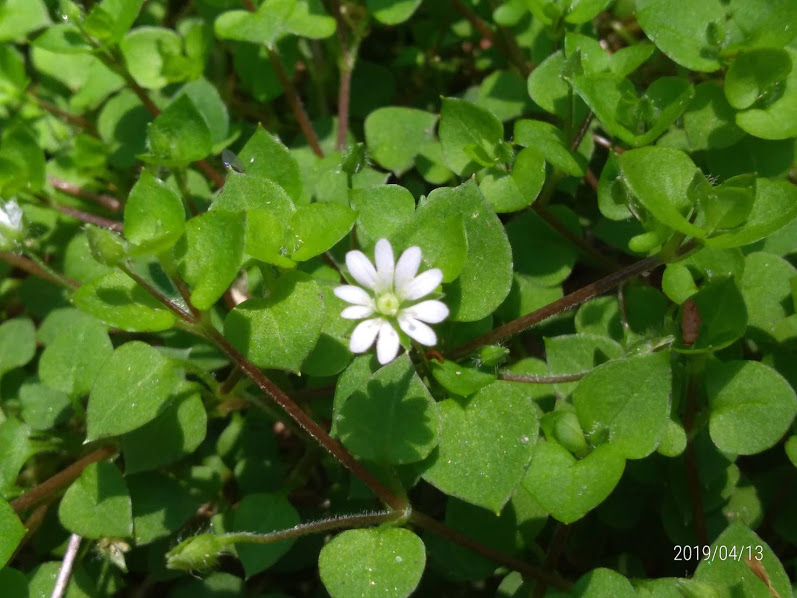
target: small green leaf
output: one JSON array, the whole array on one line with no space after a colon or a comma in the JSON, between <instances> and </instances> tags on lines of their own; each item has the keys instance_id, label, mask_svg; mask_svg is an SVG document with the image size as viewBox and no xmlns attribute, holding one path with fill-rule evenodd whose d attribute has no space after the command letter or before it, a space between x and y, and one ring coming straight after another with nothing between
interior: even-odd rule
<instances>
[{"instance_id":1,"label":"small green leaf","mask_svg":"<svg viewBox=\"0 0 797 598\"><path fill-rule=\"evenodd\" d=\"M419 209L411 219L405 221L392 238L397 249L412 246L421 247L423 263L429 267L439 268L443 273L443 283L453 282L461 275L467 261L467 231L463 216L455 213L443 216L428 209Z\"/></svg>"},{"instance_id":2,"label":"small green leaf","mask_svg":"<svg viewBox=\"0 0 797 598\"><path fill-rule=\"evenodd\" d=\"M125 204L124 217L124 234L127 239L139 246L137 252L158 254L170 248L182 234L185 226L185 211L181 200L166 184L145 171L133 187Z\"/></svg>"},{"instance_id":3,"label":"small green leaf","mask_svg":"<svg viewBox=\"0 0 797 598\"><path fill-rule=\"evenodd\" d=\"M147 143L150 154L144 156L147 160L163 166L183 167L194 161L202 159L210 154L212 147L211 133L207 123L191 98L186 94L182 94L169 104L147 127Z\"/></svg>"},{"instance_id":4,"label":"small green leaf","mask_svg":"<svg viewBox=\"0 0 797 598\"><path fill-rule=\"evenodd\" d=\"M744 335L747 325L747 313L744 299L733 277L729 277L716 280L704 285L699 292L692 296L699 318L699 327L697 336L689 345L684 342L680 334L673 346L674 350L686 353L697 353L720 350ZM695 308L680 306L678 318L679 327L682 326L684 310Z\"/></svg>"},{"instance_id":5,"label":"small green leaf","mask_svg":"<svg viewBox=\"0 0 797 598\"><path fill-rule=\"evenodd\" d=\"M4 42L11 41L23 40L28 33L51 24L46 4L41 0L6 0L0 7L0 41Z\"/></svg>"},{"instance_id":6,"label":"small green leaf","mask_svg":"<svg viewBox=\"0 0 797 598\"><path fill-rule=\"evenodd\" d=\"M694 150L702 150L727 147L741 140L744 136L744 132L735 124L735 112L726 99L722 87L714 81L707 81L696 86L694 98L683 115L683 126L689 141L690 148Z\"/></svg>"},{"instance_id":7,"label":"small green leaf","mask_svg":"<svg viewBox=\"0 0 797 598\"><path fill-rule=\"evenodd\" d=\"M142 546L168 536L177 531L194 515L205 500L204 494L184 481L163 473L153 471L139 474L126 476L133 505L133 517L134 539L137 546Z\"/></svg>"},{"instance_id":8,"label":"small green leaf","mask_svg":"<svg viewBox=\"0 0 797 598\"><path fill-rule=\"evenodd\" d=\"M330 249L350 231L355 222L357 216L356 212L345 206L329 202L322 202L300 207L292 216L289 224L291 237L287 244L289 248L295 248L291 253L292 260L305 261Z\"/></svg>"},{"instance_id":9,"label":"small green leaf","mask_svg":"<svg viewBox=\"0 0 797 598\"><path fill-rule=\"evenodd\" d=\"M791 314L793 310L789 304L792 294L792 287L791 282L797 274L797 269L786 260L775 255L763 252L750 253L745 258L744 272L741 278L740 288L747 308L748 318L748 325L763 331L770 331L773 326Z\"/></svg>"},{"instance_id":10,"label":"small green leaf","mask_svg":"<svg viewBox=\"0 0 797 598\"><path fill-rule=\"evenodd\" d=\"M78 308L110 326L129 331L138 332L167 330L173 326L176 318L174 314L166 308L126 274L118 270L104 275L80 287L73 295L73 301Z\"/></svg>"},{"instance_id":11,"label":"small green leaf","mask_svg":"<svg viewBox=\"0 0 797 598\"><path fill-rule=\"evenodd\" d=\"M239 213L251 210L262 210L273 214L283 221L287 221L295 211L295 206L283 188L270 179L254 175L230 172L223 188L210 207L210 211Z\"/></svg>"},{"instance_id":12,"label":"small green leaf","mask_svg":"<svg viewBox=\"0 0 797 598\"><path fill-rule=\"evenodd\" d=\"M568 278L576 262L578 255L578 249L543 220L541 216L530 210L507 223L506 230L512 249L515 270L520 274L538 284L546 287L559 284ZM577 220L571 212L565 214L563 219L575 234L580 235Z\"/></svg>"},{"instance_id":13,"label":"small green leaf","mask_svg":"<svg viewBox=\"0 0 797 598\"><path fill-rule=\"evenodd\" d=\"M788 430L797 412L797 396L787 381L772 368L755 361L733 361L709 364L706 374L706 388L710 410L709 430L712 439L721 450L738 454L755 454L774 446Z\"/></svg>"},{"instance_id":14,"label":"small green leaf","mask_svg":"<svg viewBox=\"0 0 797 598\"><path fill-rule=\"evenodd\" d=\"M27 318L15 318L3 322L0 326L0 375L8 371L25 365L34 357L36 350L36 332L32 321Z\"/></svg>"},{"instance_id":15,"label":"small green leaf","mask_svg":"<svg viewBox=\"0 0 797 598\"><path fill-rule=\"evenodd\" d=\"M133 528L131 498L126 484L119 469L113 464L104 461L88 465L66 492L59 506L58 514L61 524L68 530L86 538L97 539L107 537L125 538L132 536Z\"/></svg>"},{"instance_id":16,"label":"small green leaf","mask_svg":"<svg viewBox=\"0 0 797 598\"><path fill-rule=\"evenodd\" d=\"M11 505L2 498L0 498L0 568L4 567L15 551L20 542L27 532Z\"/></svg>"},{"instance_id":17,"label":"small green leaf","mask_svg":"<svg viewBox=\"0 0 797 598\"><path fill-rule=\"evenodd\" d=\"M319 556L319 572L323 583L332 598L404 598L411 595L420 581L425 567L426 559L424 544L418 536L405 528L388 528L348 530L341 533L323 547Z\"/></svg>"},{"instance_id":18,"label":"small green leaf","mask_svg":"<svg viewBox=\"0 0 797 598\"><path fill-rule=\"evenodd\" d=\"M303 186L299 166L295 158L280 140L258 125L257 129L241 150L238 155L246 170L247 175L256 177L269 179L277 183L294 202L299 202L302 196Z\"/></svg>"},{"instance_id":19,"label":"small green leaf","mask_svg":"<svg viewBox=\"0 0 797 598\"><path fill-rule=\"evenodd\" d=\"M546 356L550 375L559 375L576 374L589 372L594 368L608 361L621 358L624 353L622 347L615 341L607 337L588 334L577 334L573 335L562 335L545 339ZM578 382L556 383L557 392L564 396L570 395L578 386Z\"/></svg>"},{"instance_id":20,"label":"small green leaf","mask_svg":"<svg viewBox=\"0 0 797 598\"><path fill-rule=\"evenodd\" d=\"M487 160L488 164L494 159L494 147L503 139L503 125L497 117L487 110L467 101L453 98L443 98L439 129L439 134L446 165L459 175L465 177L479 169L481 160Z\"/></svg>"},{"instance_id":21,"label":"small green leaf","mask_svg":"<svg viewBox=\"0 0 797 598\"><path fill-rule=\"evenodd\" d=\"M181 378L181 372L171 360L147 344L140 341L132 341L118 347L102 366L102 373L97 378L91 391L87 411L87 436L89 440L123 434L140 427L154 419L166 409L174 390Z\"/></svg>"},{"instance_id":22,"label":"small green leaf","mask_svg":"<svg viewBox=\"0 0 797 598\"><path fill-rule=\"evenodd\" d=\"M583 176L586 166L586 160L579 154L571 151L562 131L552 124L540 121L528 120L520 120L515 123L514 136L515 143L535 150L543 154L546 160L553 166L572 176Z\"/></svg>"},{"instance_id":23,"label":"small green leaf","mask_svg":"<svg viewBox=\"0 0 797 598\"><path fill-rule=\"evenodd\" d=\"M122 436L122 447L125 460L125 471L127 475L154 468L177 460L195 450L205 438L207 419L207 414L197 387L185 382L174 390L174 396L170 405L152 421Z\"/></svg>"},{"instance_id":24,"label":"small green leaf","mask_svg":"<svg viewBox=\"0 0 797 598\"><path fill-rule=\"evenodd\" d=\"M170 57L182 55L183 44L179 35L173 30L160 27L139 27L127 34L119 44L126 66L138 84L147 89L161 89L171 82L183 79L186 73L182 73L177 77L170 77L166 69L167 64Z\"/></svg>"},{"instance_id":25,"label":"small green leaf","mask_svg":"<svg viewBox=\"0 0 797 598\"><path fill-rule=\"evenodd\" d=\"M610 596L614 598L635 598L643 595L637 593L627 578L615 571L604 568L597 568L581 577L572 588L572 594L581 598L602 598ZM677 596L683 596L682 592L677 592Z\"/></svg>"},{"instance_id":26,"label":"small green leaf","mask_svg":"<svg viewBox=\"0 0 797 598\"><path fill-rule=\"evenodd\" d=\"M233 516L233 530L244 532L266 533L288 529L300 524L299 515L287 499L279 494L251 494L244 497L240 502ZM259 546L254 544L244 543L238 544L236 548L239 557L243 565L247 578L267 569L277 562L291 547L296 540L290 539Z\"/></svg>"},{"instance_id":27,"label":"small green leaf","mask_svg":"<svg viewBox=\"0 0 797 598\"><path fill-rule=\"evenodd\" d=\"M399 107L385 107L372 111L365 120L365 137L369 152L375 161L398 176L412 168L420 149L434 138L434 129L438 118L435 114L411 108Z\"/></svg>"},{"instance_id":28,"label":"small green leaf","mask_svg":"<svg viewBox=\"0 0 797 598\"><path fill-rule=\"evenodd\" d=\"M102 41L111 44L119 41L132 26L141 11L144 0L103 0L94 6L84 21L83 26L89 34Z\"/></svg>"},{"instance_id":29,"label":"small green leaf","mask_svg":"<svg viewBox=\"0 0 797 598\"><path fill-rule=\"evenodd\" d=\"M468 399L449 399L438 403L442 424L438 448L429 467L423 473L424 479L444 492L473 504L485 507L496 513L500 511L522 479L533 453L538 431L538 423L533 401L522 389L509 383L499 381L483 388Z\"/></svg>"},{"instance_id":30,"label":"small green leaf","mask_svg":"<svg viewBox=\"0 0 797 598\"><path fill-rule=\"evenodd\" d=\"M344 445L361 458L379 463L402 464L417 462L427 457L437 444L440 425L435 403L425 386L418 377L406 354L380 369L347 398L335 411L337 433Z\"/></svg>"},{"instance_id":31,"label":"small green leaf","mask_svg":"<svg viewBox=\"0 0 797 598\"><path fill-rule=\"evenodd\" d=\"M265 45L271 47L281 38L291 33L304 37L315 39L322 39L334 34L336 27L335 20L325 13L319 0L266 0L254 14L243 10L233 10L222 13L215 21L214 28L217 36L223 39L229 39Z\"/></svg>"},{"instance_id":32,"label":"small green leaf","mask_svg":"<svg viewBox=\"0 0 797 598\"><path fill-rule=\"evenodd\" d=\"M495 382L497 378L496 374L471 367L464 366L452 361L446 361L442 363L431 361L430 366L434 379L449 392L462 397L468 397L483 387Z\"/></svg>"},{"instance_id":33,"label":"small green leaf","mask_svg":"<svg viewBox=\"0 0 797 598\"><path fill-rule=\"evenodd\" d=\"M599 446L581 460L577 460L564 448L554 442L541 440L537 445L534 458L522 484L551 516L566 524L579 520L608 497L619 481L624 471L625 461L619 451L610 444Z\"/></svg>"},{"instance_id":34,"label":"small green leaf","mask_svg":"<svg viewBox=\"0 0 797 598\"><path fill-rule=\"evenodd\" d=\"M78 312L74 318L60 326L56 337L43 351L39 364L39 375L43 383L54 389L59 390L73 397L79 397L87 394L91 389L96 377L103 367L104 362L112 352L113 348L105 326L95 319L83 317Z\"/></svg>"},{"instance_id":35,"label":"small green leaf","mask_svg":"<svg viewBox=\"0 0 797 598\"><path fill-rule=\"evenodd\" d=\"M242 262L245 239L245 228L243 218L238 214L219 211L210 211L193 218L187 222L184 235L180 239L174 249L180 273L192 289L190 297L191 304L200 310L209 310L223 294L236 277Z\"/></svg>"},{"instance_id":36,"label":"small green leaf","mask_svg":"<svg viewBox=\"0 0 797 598\"><path fill-rule=\"evenodd\" d=\"M308 275L302 272L287 272L280 277L267 298L247 300L230 312L225 322L225 336L254 363L260 367L298 371L303 361L310 353L318 340L324 317L324 305L317 283Z\"/></svg>"},{"instance_id":37,"label":"small green leaf","mask_svg":"<svg viewBox=\"0 0 797 598\"><path fill-rule=\"evenodd\" d=\"M669 419L671 386L670 357L669 352L660 352L645 356L610 362L598 367L580 381L573 395L573 400L581 427L588 432L586 437L593 447L609 442L626 459L641 459L654 451L663 437L666 424Z\"/></svg>"},{"instance_id":38,"label":"small green leaf","mask_svg":"<svg viewBox=\"0 0 797 598\"><path fill-rule=\"evenodd\" d=\"M21 418L34 430L48 430L63 422L68 416L71 402L67 394L37 382L27 382L19 388L19 398L21 406Z\"/></svg>"},{"instance_id":39,"label":"small green leaf","mask_svg":"<svg viewBox=\"0 0 797 598\"><path fill-rule=\"evenodd\" d=\"M361 245L369 245L381 238L392 238L393 234L403 224L411 219L415 210L415 200L410 192L406 188L396 185L382 185L363 189L351 189L350 194L350 205L357 213L357 230L358 240Z\"/></svg>"},{"instance_id":40,"label":"small green leaf","mask_svg":"<svg viewBox=\"0 0 797 598\"><path fill-rule=\"evenodd\" d=\"M407 21L419 7L422 0L367 0L367 5L369 10L378 22L388 25L396 25Z\"/></svg>"}]
</instances>

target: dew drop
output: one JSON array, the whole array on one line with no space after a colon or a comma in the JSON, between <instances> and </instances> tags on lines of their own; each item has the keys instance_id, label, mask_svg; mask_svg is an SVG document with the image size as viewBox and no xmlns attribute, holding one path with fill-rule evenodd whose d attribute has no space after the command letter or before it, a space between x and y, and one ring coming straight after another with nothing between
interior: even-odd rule
<instances>
[{"instance_id":1,"label":"dew drop","mask_svg":"<svg viewBox=\"0 0 797 598\"><path fill-rule=\"evenodd\" d=\"M396 555L395 560L397 563L401 563L403 560L401 556L397 556Z\"/></svg>"}]
</instances>

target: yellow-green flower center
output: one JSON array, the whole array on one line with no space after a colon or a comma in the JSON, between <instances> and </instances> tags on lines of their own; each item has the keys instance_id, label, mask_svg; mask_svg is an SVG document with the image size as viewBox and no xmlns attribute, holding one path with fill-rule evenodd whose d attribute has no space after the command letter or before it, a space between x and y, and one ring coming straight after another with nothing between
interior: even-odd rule
<instances>
[{"instance_id":1,"label":"yellow-green flower center","mask_svg":"<svg viewBox=\"0 0 797 598\"><path fill-rule=\"evenodd\" d=\"M400 301L394 293L390 292L386 292L378 296L376 300L376 307L377 311L384 315L390 316L394 316L398 313L400 306Z\"/></svg>"}]
</instances>

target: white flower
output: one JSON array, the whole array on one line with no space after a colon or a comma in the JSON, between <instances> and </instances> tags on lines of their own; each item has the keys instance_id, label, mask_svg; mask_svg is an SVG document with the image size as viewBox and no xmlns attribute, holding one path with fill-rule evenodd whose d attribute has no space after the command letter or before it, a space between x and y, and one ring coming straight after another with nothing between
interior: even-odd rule
<instances>
[{"instance_id":1,"label":"white flower","mask_svg":"<svg viewBox=\"0 0 797 598\"><path fill-rule=\"evenodd\" d=\"M449 308L439 300L417 301L433 292L441 282L443 276L441 270L436 267L417 275L421 260L421 251L419 247L413 246L405 250L396 263L391 244L385 239L380 239L375 246L375 267L361 251L349 251L346 256L346 264L351 275L362 287L351 285L338 286L334 291L336 296L351 304L341 312L341 318L363 320L355 327L350 340L350 350L355 353L364 353L376 342L377 356L380 363L385 364L393 360L399 351L400 343L396 325L411 338L423 345L432 346L437 342L436 334L426 323L437 324L449 316Z\"/></svg>"},{"instance_id":2,"label":"white flower","mask_svg":"<svg viewBox=\"0 0 797 598\"><path fill-rule=\"evenodd\" d=\"M15 232L20 232L22 229L22 223L23 211L16 201L11 200L0 207L0 225Z\"/></svg>"}]
</instances>

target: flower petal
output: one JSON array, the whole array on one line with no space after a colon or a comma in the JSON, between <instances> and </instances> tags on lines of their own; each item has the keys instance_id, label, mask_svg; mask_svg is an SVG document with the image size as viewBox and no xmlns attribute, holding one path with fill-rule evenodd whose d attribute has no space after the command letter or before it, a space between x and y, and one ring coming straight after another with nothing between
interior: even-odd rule
<instances>
[{"instance_id":1,"label":"flower petal","mask_svg":"<svg viewBox=\"0 0 797 598\"><path fill-rule=\"evenodd\" d=\"M373 299L366 291L359 287L352 285L343 285L335 288L333 292L339 298L349 303L356 305L368 306L373 305Z\"/></svg>"},{"instance_id":2,"label":"flower petal","mask_svg":"<svg viewBox=\"0 0 797 598\"><path fill-rule=\"evenodd\" d=\"M374 319L365 320L357 325L353 331L350 340L349 348L354 353L362 353L366 351L372 346L381 326L385 322L380 318L372 318Z\"/></svg>"},{"instance_id":3,"label":"flower petal","mask_svg":"<svg viewBox=\"0 0 797 598\"><path fill-rule=\"evenodd\" d=\"M435 268L426 271L414 278L403 290L399 297L405 300L415 300L430 294L442 281L442 270Z\"/></svg>"},{"instance_id":4,"label":"flower petal","mask_svg":"<svg viewBox=\"0 0 797 598\"><path fill-rule=\"evenodd\" d=\"M393 250L390 242L386 239L381 239L376 242L375 249L375 261L377 272L378 285L380 289L388 289L392 286L395 264Z\"/></svg>"},{"instance_id":5,"label":"flower petal","mask_svg":"<svg viewBox=\"0 0 797 598\"><path fill-rule=\"evenodd\" d=\"M383 365L392 361L397 355L400 346L398 334L389 322L383 320L379 332L379 336L377 342L377 355L379 363Z\"/></svg>"},{"instance_id":6,"label":"flower petal","mask_svg":"<svg viewBox=\"0 0 797 598\"><path fill-rule=\"evenodd\" d=\"M356 250L347 252L346 257L346 264L350 274L357 282L363 286L373 290L377 282L377 273L373 265L367 257L361 251Z\"/></svg>"},{"instance_id":7,"label":"flower petal","mask_svg":"<svg viewBox=\"0 0 797 598\"><path fill-rule=\"evenodd\" d=\"M437 342L437 338L435 333L430 327L418 320L408 315L401 313L398 318L399 325L404 332L413 339L423 345L430 346L434 346Z\"/></svg>"},{"instance_id":8,"label":"flower petal","mask_svg":"<svg viewBox=\"0 0 797 598\"><path fill-rule=\"evenodd\" d=\"M340 316L345 319L351 319L355 320L367 318L373 314L375 310L373 306L361 305L352 305L342 310Z\"/></svg>"},{"instance_id":9,"label":"flower petal","mask_svg":"<svg viewBox=\"0 0 797 598\"><path fill-rule=\"evenodd\" d=\"M402 253L395 267L394 282L394 288L395 292L401 295L406 287L415 277L421 262L421 251L419 247L415 246L411 246Z\"/></svg>"},{"instance_id":10,"label":"flower petal","mask_svg":"<svg viewBox=\"0 0 797 598\"><path fill-rule=\"evenodd\" d=\"M440 301L436 300L428 300L403 309L401 312L421 321L434 324L442 322L449 315L450 311L448 307Z\"/></svg>"}]
</instances>

